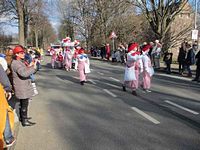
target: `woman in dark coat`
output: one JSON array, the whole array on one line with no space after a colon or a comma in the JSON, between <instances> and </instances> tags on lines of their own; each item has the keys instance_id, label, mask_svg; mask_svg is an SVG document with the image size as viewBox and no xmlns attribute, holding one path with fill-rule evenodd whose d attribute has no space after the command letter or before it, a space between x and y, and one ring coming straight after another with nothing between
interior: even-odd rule
<instances>
[{"instance_id":1,"label":"woman in dark coat","mask_svg":"<svg viewBox=\"0 0 200 150\"><path fill-rule=\"evenodd\" d=\"M28 66L27 67L23 61L25 56L25 52L22 46L16 46L13 51L14 55L15 58L13 60L11 64L11 67L13 79L13 83L15 94L15 95L20 101L20 107L21 105L20 112L20 117L22 125L23 126L30 126L36 124L29 121L27 116L29 100L34 94L34 91L31 82L30 75L36 72L35 65L35 63L33 62Z\"/></svg>"}]
</instances>

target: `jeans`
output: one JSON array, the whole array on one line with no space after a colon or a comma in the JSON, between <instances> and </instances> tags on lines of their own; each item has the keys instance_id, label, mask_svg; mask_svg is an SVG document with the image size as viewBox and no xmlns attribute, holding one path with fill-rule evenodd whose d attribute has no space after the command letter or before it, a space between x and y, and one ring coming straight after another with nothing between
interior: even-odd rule
<instances>
[{"instance_id":1,"label":"jeans","mask_svg":"<svg viewBox=\"0 0 200 150\"><path fill-rule=\"evenodd\" d=\"M4 135L4 139L6 142L7 143L8 143L13 139L13 135L11 129L9 119L8 113L7 111L6 120L6 124L5 129L3 135Z\"/></svg>"}]
</instances>

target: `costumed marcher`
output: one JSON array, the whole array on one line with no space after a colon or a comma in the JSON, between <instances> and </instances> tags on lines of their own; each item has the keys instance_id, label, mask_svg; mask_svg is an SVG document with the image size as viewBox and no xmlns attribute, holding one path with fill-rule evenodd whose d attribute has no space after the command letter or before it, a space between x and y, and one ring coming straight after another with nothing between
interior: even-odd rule
<instances>
[{"instance_id":1,"label":"costumed marcher","mask_svg":"<svg viewBox=\"0 0 200 150\"><path fill-rule=\"evenodd\" d=\"M58 68L61 69L62 69L63 59L64 61L63 57L62 52L59 52L59 54L57 56Z\"/></svg>"},{"instance_id":2,"label":"costumed marcher","mask_svg":"<svg viewBox=\"0 0 200 150\"><path fill-rule=\"evenodd\" d=\"M75 49L73 56L73 65L75 70L77 70L78 66L78 58L77 57L79 53L79 51L81 48L81 47L79 42L75 42L75 47L74 45Z\"/></svg>"},{"instance_id":3,"label":"costumed marcher","mask_svg":"<svg viewBox=\"0 0 200 150\"><path fill-rule=\"evenodd\" d=\"M150 45L147 45L143 47L142 51L142 55L143 69L143 79L142 86L144 90L144 91L148 92L152 92L149 90L151 86L151 78L154 73L153 67L152 66L151 61L148 55L149 51L151 47Z\"/></svg>"},{"instance_id":4,"label":"costumed marcher","mask_svg":"<svg viewBox=\"0 0 200 150\"><path fill-rule=\"evenodd\" d=\"M107 43L105 48L106 50L106 59L109 60L111 55L110 45Z\"/></svg>"},{"instance_id":5,"label":"costumed marcher","mask_svg":"<svg viewBox=\"0 0 200 150\"><path fill-rule=\"evenodd\" d=\"M31 126L36 124L28 120L32 118L27 117L28 113L28 109L29 99L34 95L34 91L32 85L30 77L30 75L35 73L36 71L36 63L34 62L32 62L28 65L30 66L26 66L24 62L25 54L24 48L21 46L16 46L13 51L14 55L13 62L12 60L11 67L13 79L13 84L16 98L20 100L20 110L19 108L20 115L20 119L22 126Z\"/></svg>"},{"instance_id":6,"label":"costumed marcher","mask_svg":"<svg viewBox=\"0 0 200 150\"><path fill-rule=\"evenodd\" d=\"M54 70L55 69L55 65L57 57L56 53L57 52L53 49L50 50L51 60L51 66Z\"/></svg>"},{"instance_id":7,"label":"costumed marcher","mask_svg":"<svg viewBox=\"0 0 200 150\"><path fill-rule=\"evenodd\" d=\"M84 84L86 81L86 74L91 72L90 71L89 65L90 67L89 59L87 55L87 54L84 53L84 49L81 48L79 51L79 54L77 55L78 63L78 68L80 80L80 84L83 85L84 85Z\"/></svg>"},{"instance_id":8,"label":"costumed marcher","mask_svg":"<svg viewBox=\"0 0 200 150\"><path fill-rule=\"evenodd\" d=\"M139 73L141 68L142 70L142 66L140 62L140 52L136 50L138 50L138 44L136 43L131 43L130 45L129 43L128 50L127 59L125 71L124 80L124 84L122 85L123 89L123 91L126 91L126 86L130 87L132 90L132 94L136 96L137 96L136 90L138 89L139 83Z\"/></svg>"},{"instance_id":9,"label":"costumed marcher","mask_svg":"<svg viewBox=\"0 0 200 150\"><path fill-rule=\"evenodd\" d=\"M70 71L70 70L72 66L72 52L71 51L67 46L64 54L64 64L66 71Z\"/></svg>"}]
</instances>

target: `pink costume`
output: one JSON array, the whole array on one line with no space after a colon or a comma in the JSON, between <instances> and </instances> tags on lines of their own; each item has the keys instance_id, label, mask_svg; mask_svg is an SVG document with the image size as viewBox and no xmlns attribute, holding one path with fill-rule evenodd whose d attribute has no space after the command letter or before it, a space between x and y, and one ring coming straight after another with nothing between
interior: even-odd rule
<instances>
[{"instance_id":1,"label":"pink costume","mask_svg":"<svg viewBox=\"0 0 200 150\"><path fill-rule=\"evenodd\" d=\"M79 72L80 82L85 81L86 81L86 74L85 69L87 64L89 67L89 60L87 55L85 54L79 54L78 56L77 54L78 64L78 68Z\"/></svg>"},{"instance_id":2,"label":"pink costume","mask_svg":"<svg viewBox=\"0 0 200 150\"><path fill-rule=\"evenodd\" d=\"M71 68L72 64L72 54L70 50L71 49L66 49L64 56L64 62L65 68L68 72Z\"/></svg>"},{"instance_id":3,"label":"pink costume","mask_svg":"<svg viewBox=\"0 0 200 150\"><path fill-rule=\"evenodd\" d=\"M108 43L106 46L106 57L109 61L109 59L111 55L110 47Z\"/></svg>"},{"instance_id":4,"label":"pink costume","mask_svg":"<svg viewBox=\"0 0 200 150\"><path fill-rule=\"evenodd\" d=\"M143 48L143 52L142 59L144 72L143 70L143 89L145 90L149 90L151 86L151 78L154 73L153 67L152 67L150 58L149 58L147 54L148 54L149 48L148 46L147 46Z\"/></svg>"},{"instance_id":5,"label":"pink costume","mask_svg":"<svg viewBox=\"0 0 200 150\"><path fill-rule=\"evenodd\" d=\"M51 49L50 51L51 59L51 64L52 68L55 68L55 64L57 56L55 50Z\"/></svg>"},{"instance_id":6,"label":"pink costume","mask_svg":"<svg viewBox=\"0 0 200 150\"><path fill-rule=\"evenodd\" d=\"M124 86L129 86L134 92L137 88L138 90L139 82L139 69L141 68L140 63L140 57L138 53L137 52L133 53L132 52L132 51L127 54L127 59L125 73L124 82Z\"/></svg>"}]
</instances>

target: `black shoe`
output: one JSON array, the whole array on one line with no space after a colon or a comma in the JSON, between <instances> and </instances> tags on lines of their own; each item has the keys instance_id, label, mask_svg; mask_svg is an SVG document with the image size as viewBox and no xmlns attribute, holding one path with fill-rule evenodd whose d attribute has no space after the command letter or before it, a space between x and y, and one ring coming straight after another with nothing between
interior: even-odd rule
<instances>
[{"instance_id":1,"label":"black shoe","mask_svg":"<svg viewBox=\"0 0 200 150\"><path fill-rule=\"evenodd\" d=\"M123 91L126 91L126 88L123 84L122 87Z\"/></svg>"},{"instance_id":2,"label":"black shoe","mask_svg":"<svg viewBox=\"0 0 200 150\"><path fill-rule=\"evenodd\" d=\"M22 121L22 125L23 127L28 126L32 126L36 124L36 123L30 121L26 119L23 119Z\"/></svg>"},{"instance_id":3,"label":"black shoe","mask_svg":"<svg viewBox=\"0 0 200 150\"><path fill-rule=\"evenodd\" d=\"M136 91L132 91L132 95L137 96L137 95Z\"/></svg>"},{"instance_id":4,"label":"black shoe","mask_svg":"<svg viewBox=\"0 0 200 150\"><path fill-rule=\"evenodd\" d=\"M80 84L83 85L84 85L84 81L81 81Z\"/></svg>"},{"instance_id":5,"label":"black shoe","mask_svg":"<svg viewBox=\"0 0 200 150\"><path fill-rule=\"evenodd\" d=\"M32 118L32 117L28 117L24 119L31 120ZM21 117L20 119L19 117L19 121L22 121Z\"/></svg>"}]
</instances>

